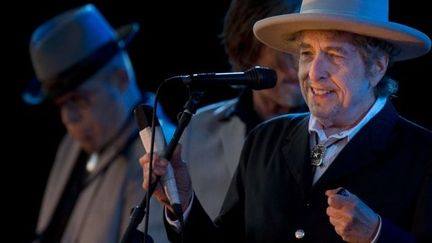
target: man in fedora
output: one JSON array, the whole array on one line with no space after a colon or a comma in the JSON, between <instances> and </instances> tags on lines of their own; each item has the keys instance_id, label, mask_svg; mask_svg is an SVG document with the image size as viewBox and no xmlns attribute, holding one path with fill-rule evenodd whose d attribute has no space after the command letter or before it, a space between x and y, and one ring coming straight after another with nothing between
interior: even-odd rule
<instances>
[{"instance_id":1,"label":"man in fedora","mask_svg":"<svg viewBox=\"0 0 432 243\"><path fill-rule=\"evenodd\" d=\"M58 106L63 124L66 128L67 133L59 146L44 195L36 230L36 242L47 242L118 243L129 223L130 210L138 205L144 194L141 189L142 175L137 159L145 151L138 136L139 132L133 113L135 106L141 104L154 105L154 94L147 92L140 92L131 63L125 48L138 30L137 24L129 24L115 31L94 5L88 4L67 11L52 18L38 27L32 35L30 45L30 54L36 78L24 95L24 99L33 105L45 101L52 101ZM160 242L167 242L162 224L156 225L150 221L149 231ZM159 108L157 114L168 139L174 127ZM162 208L154 203L154 215L162 213Z\"/></svg>"},{"instance_id":2,"label":"man in fedora","mask_svg":"<svg viewBox=\"0 0 432 243\"><path fill-rule=\"evenodd\" d=\"M391 97L397 90L397 82L385 75L391 63L418 57L427 53L431 46L431 40L420 31L388 20L388 0L303 0L300 13L276 16L258 21L254 26L254 33L261 42L275 49L299 55L299 82L310 113L284 115L261 124L250 133L244 145L239 164L218 217L213 223L199 204L199 197L194 194L185 164L181 160L179 152L174 155L171 162L176 170L176 181L183 199L184 227L180 228L172 215L170 205L165 205L169 237L172 241L197 242L390 242L432 242L432 158L429 153L432 146L432 132L400 117L391 102ZM166 162L156 156L153 162L155 175L163 175ZM149 155L145 154L140 160L145 174L148 174ZM159 188L154 194L163 203L166 197ZM148 187L149 182L145 176L144 188Z\"/></svg>"}]
</instances>

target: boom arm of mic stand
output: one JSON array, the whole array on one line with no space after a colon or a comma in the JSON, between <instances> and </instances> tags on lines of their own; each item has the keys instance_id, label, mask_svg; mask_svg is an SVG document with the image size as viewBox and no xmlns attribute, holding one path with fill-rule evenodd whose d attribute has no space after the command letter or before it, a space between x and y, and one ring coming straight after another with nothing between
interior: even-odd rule
<instances>
[{"instance_id":1,"label":"boom arm of mic stand","mask_svg":"<svg viewBox=\"0 0 432 243\"><path fill-rule=\"evenodd\" d=\"M201 91L192 91L190 95L188 100L184 106L184 109L179 119L178 124L172 138L169 143L165 151L165 155L164 156L167 160L171 159L175 149L182 134L189 123L193 115L196 111L201 98L205 92ZM134 208L131 213L130 220L129 224L122 238L121 243L134 243L132 240L137 239L137 227L140 223L144 217L146 212L147 206L147 197L151 197L160 179L160 176L158 176L155 182L151 183L145 195L139 205Z\"/></svg>"}]
</instances>

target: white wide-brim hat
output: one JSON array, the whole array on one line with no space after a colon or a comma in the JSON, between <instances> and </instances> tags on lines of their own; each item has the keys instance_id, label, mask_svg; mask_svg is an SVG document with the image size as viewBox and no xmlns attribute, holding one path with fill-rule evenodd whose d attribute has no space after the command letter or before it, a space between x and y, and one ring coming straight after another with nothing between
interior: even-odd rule
<instances>
[{"instance_id":1,"label":"white wide-brim hat","mask_svg":"<svg viewBox=\"0 0 432 243\"><path fill-rule=\"evenodd\" d=\"M85 4L85 5L66 11L50 19L41 25L33 32L29 46L32 63L36 77L30 81L27 88L23 94L23 100L29 104L38 104L47 99L51 99L71 91L80 85L99 70L115 56L120 51L126 48L137 32L140 26L136 23L133 23L122 26L118 29L114 29L96 7L92 4Z\"/></svg>"},{"instance_id":2,"label":"white wide-brim hat","mask_svg":"<svg viewBox=\"0 0 432 243\"><path fill-rule=\"evenodd\" d=\"M388 0L303 0L300 12L298 13L281 15L267 18L256 22L253 29L254 33L258 40L275 49L285 52L293 53L297 52L297 46L293 39L293 34L306 30L339 30L382 39L394 45L398 50L393 60L398 61L415 58L425 54L431 49L431 41L429 37L420 31L408 26L389 21L388 17L389 11L388 5Z\"/></svg>"}]
</instances>

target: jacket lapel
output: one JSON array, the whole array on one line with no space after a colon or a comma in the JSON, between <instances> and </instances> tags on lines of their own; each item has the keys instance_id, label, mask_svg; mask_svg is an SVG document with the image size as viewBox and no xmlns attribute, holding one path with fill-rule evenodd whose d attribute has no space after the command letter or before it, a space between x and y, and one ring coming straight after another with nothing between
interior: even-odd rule
<instances>
[{"instance_id":1,"label":"jacket lapel","mask_svg":"<svg viewBox=\"0 0 432 243\"><path fill-rule=\"evenodd\" d=\"M287 165L288 169L300 188L302 189L303 195L306 195L310 188L312 180L312 168L309 161L309 154L310 148L309 141L308 128L308 124L309 116L304 117L297 126L297 128L292 128L293 133L287 136L287 143L282 147L282 151L285 161L287 161Z\"/></svg>"},{"instance_id":2,"label":"jacket lapel","mask_svg":"<svg viewBox=\"0 0 432 243\"><path fill-rule=\"evenodd\" d=\"M56 157L56 160L53 166L49 179L44 197L39 218L38 227L38 231L41 232L47 227L50 221L57 206L75 165L80 152L81 151L78 143L77 143L68 135L63 141L61 148Z\"/></svg>"},{"instance_id":3,"label":"jacket lapel","mask_svg":"<svg viewBox=\"0 0 432 243\"><path fill-rule=\"evenodd\" d=\"M240 155L240 152L244 142L246 134L246 128L245 124L241 121L239 117L234 115L235 108L238 103L239 99L237 98L225 102L225 104L214 111L214 115L218 122L222 124L217 126L217 132L215 132L215 138L216 140L222 148L222 152L220 156L220 162L224 164L225 168L228 168L230 175L233 176L237 167ZM220 164L218 163L215 165L220 166Z\"/></svg>"}]
</instances>

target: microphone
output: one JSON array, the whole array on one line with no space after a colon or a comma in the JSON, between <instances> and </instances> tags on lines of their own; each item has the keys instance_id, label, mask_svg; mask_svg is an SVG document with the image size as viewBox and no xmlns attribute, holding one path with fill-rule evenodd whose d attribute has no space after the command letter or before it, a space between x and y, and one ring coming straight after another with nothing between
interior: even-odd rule
<instances>
[{"instance_id":1,"label":"microphone","mask_svg":"<svg viewBox=\"0 0 432 243\"><path fill-rule=\"evenodd\" d=\"M256 66L244 72L211 73L201 73L188 75L184 75L174 76L165 80L165 82L180 82L184 84L188 85L194 88L205 88L213 86L236 85L247 86L255 90L258 90L272 88L276 85L277 77L276 72L272 69L264 67Z\"/></svg>"},{"instance_id":2,"label":"microphone","mask_svg":"<svg viewBox=\"0 0 432 243\"><path fill-rule=\"evenodd\" d=\"M146 105L139 105L134 111L135 117L139 126L140 130L139 134L142 142L145 148L146 152L150 152L152 133L151 127L153 115L153 107ZM182 218L183 214L180 200L172 166L168 163L166 174L161 178L161 183L173 208L174 208L177 217ZM154 146L154 151L160 155L164 155L166 144L159 122L156 116L155 123Z\"/></svg>"}]
</instances>

